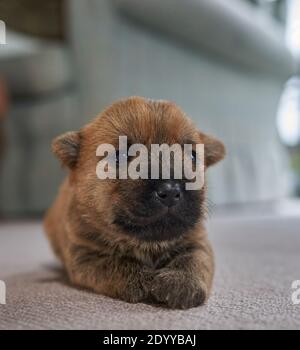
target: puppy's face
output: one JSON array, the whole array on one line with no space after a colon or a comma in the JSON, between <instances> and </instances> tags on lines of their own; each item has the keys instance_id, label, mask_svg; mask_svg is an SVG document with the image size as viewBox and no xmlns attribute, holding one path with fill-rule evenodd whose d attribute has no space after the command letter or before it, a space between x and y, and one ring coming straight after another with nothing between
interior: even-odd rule
<instances>
[{"instance_id":1,"label":"puppy's face","mask_svg":"<svg viewBox=\"0 0 300 350\"><path fill-rule=\"evenodd\" d=\"M120 170L121 164L120 157L127 157L127 165L134 159L118 151L119 141L119 136L127 136L129 146L133 144L143 144L150 150L152 144L166 145L205 144L205 167L209 167L223 158L225 152L223 144L219 141L200 132L175 104L164 101L154 101L135 97L115 103L79 132L71 132L58 137L53 143L53 151L71 171L70 181L74 190L74 197L84 220L100 229L103 224L110 225L112 230L145 241L156 241L171 240L183 235L191 230L203 216L205 208L205 199L204 188L197 190L187 190L185 184L189 181L184 176L180 179L175 179L172 170L170 180L162 179L161 172L158 179L110 179L100 180L95 173L100 158L96 156L96 150L100 144L112 144L117 151L115 164ZM149 169L153 160L149 159Z\"/></svg>"}]
</instances>

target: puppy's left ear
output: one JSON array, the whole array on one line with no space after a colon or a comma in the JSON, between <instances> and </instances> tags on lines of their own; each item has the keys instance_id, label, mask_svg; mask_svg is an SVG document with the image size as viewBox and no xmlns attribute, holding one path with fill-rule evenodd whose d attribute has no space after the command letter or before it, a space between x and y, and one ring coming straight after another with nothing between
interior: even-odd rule
<instances>
[{"instance_id":1,"label":"puppy's left ear","mask_svg":"<svg viewBox=\"0 0 300 350\"><path fill-rule=\"evenodd\" d=\"M80 133L72 131L59 136L53 140L52 145L52 151L62 163L62 164L70 169L74 168L77 162L79 154L80 146Z\"/></svg>"},{"instance_id":2,"label":"puppy's left ear","mask_svg":"<svg viewBox=\"0 0 300 350\"><path fill-rule=\"evenodd\" d=\"M200 137L201 141L204 145L205 167L209 167L217 163L222 160L225 156L226 154L226 150L224 144L219 140L212 136L199 132Z\"/></svg>"}]
</instances>

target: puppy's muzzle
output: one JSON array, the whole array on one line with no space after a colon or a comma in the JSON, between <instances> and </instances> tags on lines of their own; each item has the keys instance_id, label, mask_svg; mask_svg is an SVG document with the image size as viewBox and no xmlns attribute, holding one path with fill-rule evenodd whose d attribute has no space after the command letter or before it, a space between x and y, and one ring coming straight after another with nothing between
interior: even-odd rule
<instances>
[{"instance_id":1,"label":"puppy's muzzle","mask_svg":"<svg viewBox=\"0 0 300 350\"><path fill-rule=\"evenodd\" d=\"M180 183L172 181L161 182L157 187L157 188L154 193L155 194L155 198L163 205L167 207L172 207L178 204L182 198L182 188Z\"/></svg>"}]
</instances>

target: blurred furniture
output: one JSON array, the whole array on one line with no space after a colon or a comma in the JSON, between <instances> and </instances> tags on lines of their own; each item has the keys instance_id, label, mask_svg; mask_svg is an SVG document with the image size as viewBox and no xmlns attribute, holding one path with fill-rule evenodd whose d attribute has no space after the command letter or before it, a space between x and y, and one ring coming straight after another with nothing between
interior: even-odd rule
<instances>
[{"instance_id":1,"label":"blurred furniture","mask_svg":"<svg viewBox=\"0 0 300 350\"><path fill-rule=\"evenodd\" d=\"M79 98L82 116L93 116L113 100L130 95L141 95L145 97L175 100L204 131L214 133L226 142L228 153L226 161L210 172L209 185L210 198L216 203L257 201L277 199L289 193L289 182L287 158L277 136L276 116L279 99L285 82L294 73L296 64L284 43L284 31L279 22L246 1L236 0L111 0L91 0L85 1L69 1L70 11L70 32L73 50L76 60L76 69L80 92Z\"/></svg>"},{"instance_id":2,"label":"blurred furniture","mask_svg":"<svg viewBox=\"0 0 300 350\"><path fill-rule=\"evenodd\" d=\"M47 207L59 185L63 173L51 153L50 147L51 141L57 134L73 127L73 117L76 113L76 100L72 85L71 63L67 47L60 42L54 41L37 39L8 31L7 36L7 44L0 47L0 74L4 77L11 100L11 106L5 122L6 148L3 159L0 176L0 213L5 216L37 215L41 213Z\"/></svg>"},{"instance_id":3,"label":"blurred furniture","mask_svg":"<svg viewBox=\"0 0 300 350\"><path fill-rule=\"evenodd\" d=\"M41 37L61 39L65 37L65 26L64 22L65 18L64 13L64 0L52 0L48 1L32 0L0 0L0 17L6 24L11 29Z\"/></svg>"},{"instance_id":4,"label":"blurred furniture","mask_svg":"<svg viewBox=\"0 0 300 350\"><path fill-rule=\"evenodd\" d=\"M114 100L131 95L174 100L192 117L201 129L214 134L224 140L228 151L227 160L209 173L209 187L210 199L217 203L242 202L278 199L289 192L287 157L278 140L275 122L277 107L284 83L295 72L295 62L284 44L283 29L279 23L247 2L239 0L85 0L68 0L67 7L69 30L69 48L72 60L71 65L65 48L61 44L44 42L23 44L19 56L5 58L0 55L0 70L7 72L9 82L16 101L8 122L11 147L6 157L5 169L0 186L0 211L5 214L36 213L45 209L53 199L62 176L58 163L50 154L50 139L59 133L83 125ZM70 91L69 87L74 79L76 91ZM70 68L74 68L75 74L70 73Z\"/></svg>"}]
</instances>

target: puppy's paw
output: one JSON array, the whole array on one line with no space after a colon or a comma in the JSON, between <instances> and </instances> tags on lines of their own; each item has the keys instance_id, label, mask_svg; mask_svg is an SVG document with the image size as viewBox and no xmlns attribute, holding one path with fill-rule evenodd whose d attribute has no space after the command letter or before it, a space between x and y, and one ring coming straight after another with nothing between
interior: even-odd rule
<instances>
[{"instance_id":1,"label":"puppy's paw","mask_svg":"<svg viewBox=\"0 0 300 350\"><path fill-rule=\"evenodd\" d=\"M140 285L133 285L129 284L120 294L119 292L118 298L119 298L124 301L130 303L138 303L143 301L146 299L146 295L143 289Z\"/></svg>"},{"instance_id":2,"label":"puppy's paw","mask_svg":"<svg viewBox=\"0 0 300 350\"><path fill-rule=\"evenodd\" d=\"M136 279L132 279L126 283L126 287L123 290L119 297L123 300L127 302L133 303L137 303L145 301L148 299L149 291L150 288L152 284L154 274L150 270L146 270L146 269L136 274L138 275Z\"/></svg>"},{"instance_id":3,"label":"puppy's paw","mask_svg":"<svg viewBox=\"0 0 300 350\"><path fill-rule=\"evenodd\" d=\"M187 276L183 271L176 271L165 269L155 276L152 284L151 293L154 299L158 302L163 304L172 309L186 309L202 305L206 300L208 296L208 289L204 283L198 280L193 279L191 276Z\"/></svg>"}]
</instances>

